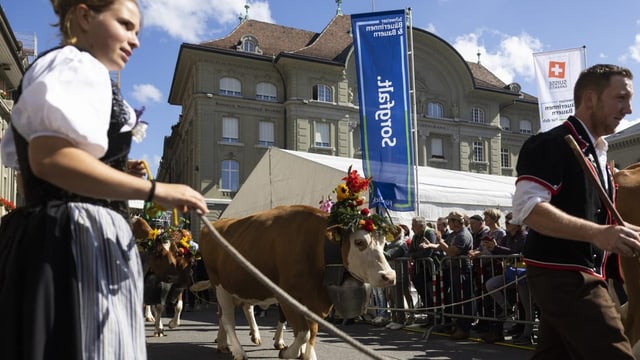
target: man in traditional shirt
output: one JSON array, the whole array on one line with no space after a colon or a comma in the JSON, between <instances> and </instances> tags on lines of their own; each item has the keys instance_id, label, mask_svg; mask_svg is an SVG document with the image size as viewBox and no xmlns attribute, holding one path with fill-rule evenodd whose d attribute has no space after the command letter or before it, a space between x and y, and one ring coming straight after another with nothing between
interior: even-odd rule
<instances>
[{"instance_id":1,"label":"man in traditional shirt","mask_svg":"<svg viewBox=\"0 0 640 360\"><path fill-rule=\"evenodd\" d=\"M614 198L615 189L611 172L607 165L607 144L603 136L612 134L624 116L631 113L632 75L629 69L613 65L595 65L582 72L574 87L575 115L557 127L529 138L521 149L517 166L518 177L513 202L513 222L527 224L530 229L523 253L526 262L529 288L541 312L540 337L533 359L633 359L629 342L624 333L620 317L608 293L605 270L607 262L614 260L616 255L629 256L640 252L640 240L637 227L626 224L614 224L608 211L599 197L596 183L588 179L579 162L565 139L568 134L576 141L589 161L591 171L610 198Z\"/></svg>"}]
</instances>

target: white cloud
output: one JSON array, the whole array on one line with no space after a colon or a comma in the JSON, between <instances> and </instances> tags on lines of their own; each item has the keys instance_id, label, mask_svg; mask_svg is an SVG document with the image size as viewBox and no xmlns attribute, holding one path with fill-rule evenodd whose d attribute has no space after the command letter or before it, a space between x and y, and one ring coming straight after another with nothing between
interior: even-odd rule
<instances>
[{"instance_id":1,"label":"white cloud","mask_svg":"<svg viewBox=\"0 0 640 360\"><path fill-rule=\"evenodd\" d=\"M158 102L162 101L162 94L160 90L154 86L150 84L133 84L133 90L132 97L136 99L140 103L154 102Z\"/></svg>"},{"instance_id":2,"label":"white cloud","mask_svg":"<svg viewBox=\"0 0 640 360\"><path fill-rule=\"evenodd\" d=\"M453 43L454 48L468 61L477 61L478 57L477 53L480 52L480 63L507 84L513 82L516 77L522 77L527 80L534 79L533 53L542 51L543 47L540 40L524 32L519 35L511 35L492 32L492 35L497 35L499 38L499 42L495 49L487 49L484 44L484 40L483 36L487 31L481 30L476 33L471 33L460 36L455 39Z\"/></svg>"},{"instance_id":3,"label":"white cloud","mask_svg":"<svg viewBox=\"0 0 640 360\"><path fill-rule=\"evenodd\" d=\"M435 25L436 24L430 23L423 29L434 34L437 34L437 31Z\"/></svg>"},{"instance_id":4,"label":"white cloud","mask_svg":"<svg viewBox=\"0 0 640 360\"><path fill-rule=\"evenodd\" d=\"M246 0L141 0L144 27L157 28L167 33L172 37L181 41L194 43L215 39L216 29L230 24L239 22L239 17L245 16L245 8ZM268 2L257 0L250 3L249 18L269 22L273 22Z\"/></svg>"},{"instance_id":5,"label":"white cloud","mask_svg":"<svg viewBox=\"0 0 640 360\"><path fill-rule=\"evenodd\" d=\"M146 153L144 153L136 160L144 160L149 166L152 175L154 179L158 174L158 170L162 159L161 155L153 154L155 155L150 155Z\"/></svg>"},{"instance_id":6,"label":"white cloud","mask_svg":"<svg viewBox=\"0 0 640 360\"><path fill-rule=\"evenodd\" d=\"M629 46L629 51L630 55L635 61L640 62L640 34L636 34L635 38L635 42L633 45Z\"/></svg>"}]
</instances>

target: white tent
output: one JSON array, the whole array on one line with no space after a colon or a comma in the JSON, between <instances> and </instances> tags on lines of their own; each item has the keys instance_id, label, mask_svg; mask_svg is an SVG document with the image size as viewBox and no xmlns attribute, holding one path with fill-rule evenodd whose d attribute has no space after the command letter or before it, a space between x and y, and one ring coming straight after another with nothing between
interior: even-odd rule
<instances>
[{"instance_id":1,"label":"white tent","mask_svg":"<svg viewBox=\"0 0 640 360\"><path fill-rule=\"evenodd\" d=\"M318 206L321 199L331 195L335 201L335 194L331 193L346 175L349 165L363 176L362 163L360 159L329 156L271 148L264 155L221 216L224 217L239 217L280 205L293 204L302 204ZM390 212L394 222L410 224L412 217L419 214L432 221L454 210L463 211L469 215L480 214L488 207L500 208L504 213L511 208L512 197L515 190L515 178L502 176L439 169L430 167L417 167L419 206L419 212Z\"/></svg>"}]
</instances>

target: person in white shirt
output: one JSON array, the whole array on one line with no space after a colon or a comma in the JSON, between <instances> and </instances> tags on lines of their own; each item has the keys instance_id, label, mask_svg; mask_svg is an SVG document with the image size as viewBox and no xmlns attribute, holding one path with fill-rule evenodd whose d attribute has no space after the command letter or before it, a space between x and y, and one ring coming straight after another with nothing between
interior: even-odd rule
<instances>
[{"instance_id":1,"label":"person in white shirt","mask_svg":"<svg viewBox=\"0 0 640 360\"><path fill-rule=\"evenodd\" d=\"M633 93L631 70L615 65L595 65L582 72L574 87L575 114L562 124L546 132L531 137L523 144L516 167L518 174L513 202L513 222L528 225L529 231L523 253L527 267L527 279L530 291L541 313L540 336L533 359L596 358L633 359L629 342L624 333L620 317L608 293L606 279L607 261L616 261L616 256L631 256L640 250L639 228L628 224L615 224L599 196L597 186L589 180L565 139L570 135L580 147L600 185L612 199L615 185L606 161L607 144L603 137L613 133L624 116L631 113L631 100Z\"/></svg>"}]
</instances>

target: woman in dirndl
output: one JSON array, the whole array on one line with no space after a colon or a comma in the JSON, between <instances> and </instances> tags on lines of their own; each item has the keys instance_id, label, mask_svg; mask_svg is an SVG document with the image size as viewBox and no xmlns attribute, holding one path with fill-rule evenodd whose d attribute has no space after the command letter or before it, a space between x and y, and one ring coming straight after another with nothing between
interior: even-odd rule
<instances>
[{"instance_id":1,"label":"woman in dirndl","mask_svg":"<svg viewBox=\"0 0 640 360\"><path fill-rule=\"evenodd\" d=\"M20 187L26 204L3 216L0 226L0 316L4 330L0 340L2 359L146 359L142 295L143 288L141 263L128 221L127 199L152 200L164 208L175 208L183 212L193 209L202 214L207 212L203 195L186 185L149 182L143 178L142 163L127 159L133 131L138 120L133 110L121 97L108 72L123 69L134 49L139 47L138 34L141 22L140 8L136 0L51 0L62 36L62 45L39 56L26 72L17 94L9 128L1 142L3 165L18 169Z\"/></svg>"}]
</instances>

